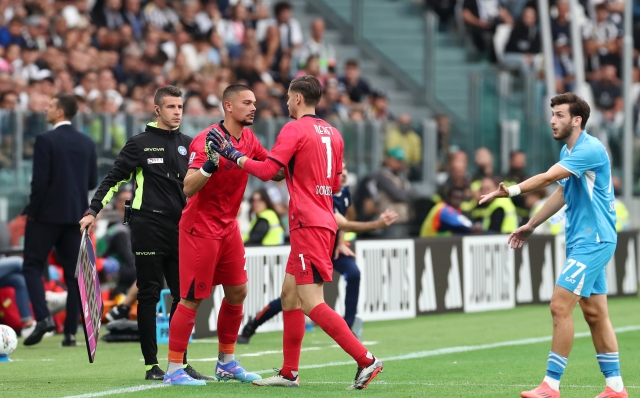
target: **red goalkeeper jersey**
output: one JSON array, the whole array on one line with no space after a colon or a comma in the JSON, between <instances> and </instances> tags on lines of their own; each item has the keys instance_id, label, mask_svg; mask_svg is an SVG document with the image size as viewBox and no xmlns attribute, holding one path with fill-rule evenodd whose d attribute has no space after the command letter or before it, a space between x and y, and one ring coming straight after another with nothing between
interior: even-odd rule
<instances>
[{"instance_id":1,"label":"red goalkeeper jersey","mask_svg":"<svg viewBox=\"0 0 640 398\"><path fill-rule=\"evenodd\" d=\"M332 194L340 189L340 175L342 171L342 164L344 144L341 135L337 129L315 115L305 115L300 119L287 123L282 129L268 157L274 160L284 167L287 186L290 194L289 211L289 222L291 231L303 227L322 227L337 231L337 226L333 210Z\"/></svg>"},{"instance_id":2,"label":"red goalkeeper jersey","mask_svg":"<svg viewBox=\"0 0 640 398\"><path fill-rule=\"evenodd\" d=\"M234 230L228 227L236 223L236 219L246 187L248 179L248 174L236 164L220 156L219 166L206 183L195 195L187 199L187 204L183 211L179 227L195 235L210 238L223 238L227 231ZM229 136L235 148L250 158L257 160L264 161L268 153L251 130L245 126L239 141L234 136ZM225 134L229 134L221 121L205 129L194 138L189 148L190 155L188 168L199 169L207 159L205 151L205 142L207 134L214 126Z\"/></svg>"}]
</instances>

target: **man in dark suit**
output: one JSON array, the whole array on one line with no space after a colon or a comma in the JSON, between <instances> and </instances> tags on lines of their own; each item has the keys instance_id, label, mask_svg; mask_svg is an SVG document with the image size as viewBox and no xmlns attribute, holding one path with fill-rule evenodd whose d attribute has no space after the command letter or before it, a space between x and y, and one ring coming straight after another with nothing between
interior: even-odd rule
<instances>
[{"instance_id":1,"label":"man in dark suit","mask_svg":"<svg viewBox=\"0 0 640 398\"><path fill-rule=\"evenodd\" d=\"M78 107L76 97L68 94L57 94L49 103L46 114L46 121L54 126L52 130L37 136L34 147L33 166L30 200L27 209L27 220L25 236L23 271L37 323L34 332L23 341L25 345L38 344L45 333L55 329L55 325L46 305L43 283L41 277L47 263L48 254L54 247L57 258L64 270L64 276L68 289L63 346L76 346L75 335L77 331L80 303L77 281L74 275L80 244L81 236L77 228L77 220L81 217L88 205L88 192L97 187L97 158L95 145L92 140L71 126L70 121L77 112Z\"/></svg>"}]
</instances>

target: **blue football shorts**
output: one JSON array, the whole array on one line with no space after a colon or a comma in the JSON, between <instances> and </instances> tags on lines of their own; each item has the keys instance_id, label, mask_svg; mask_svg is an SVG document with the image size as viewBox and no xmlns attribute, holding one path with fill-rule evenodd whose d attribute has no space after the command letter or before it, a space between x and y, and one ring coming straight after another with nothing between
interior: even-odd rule
<instances>
[{"instance_id":1,"label":"blue football shorts","mask_svg":"<svg viewBox=\"0 0 640 398\"><path fill-rule=\"evenodd\" d=\"M593 294L607 294L606 266L612 257L615 251L616 243L601 242L595 243L579 244L567 250L567 259L564 267L555 284L564 288L577 295L588 298Z\"/></svg>"}]
</instances>

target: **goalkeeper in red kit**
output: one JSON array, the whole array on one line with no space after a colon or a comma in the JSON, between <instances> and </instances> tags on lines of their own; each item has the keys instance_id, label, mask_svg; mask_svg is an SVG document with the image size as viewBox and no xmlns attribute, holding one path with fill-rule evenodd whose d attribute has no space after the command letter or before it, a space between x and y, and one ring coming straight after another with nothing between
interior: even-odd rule
<instances>
[{"instance_id":1,"label":"goalkeeper in red kit","mask_svg":"<svg viewBox=\"0 0 640 398\"><path fill-rule=\"evenodd\" d=\"M243 382L251 382L261 378L258 374L245 371L234 359L234 349L243 315L243 303L247 293L247 278L244 247L236 218L247 184L248 176L236 163L220 157L218 153L210 151L207 137L213 131L225 137L226 142L254 159L266 160L267 153L248 126L253 125L256 99L250 88L243 85L231 85L223 92L224 121L210 126L194 138L190 146L189 169L184 180L184 192L188 199L179 224L179 245L180 301L170 325L169 342L169 364L164 380L164 384L179 385L204 385L204 381L193 379L183 371L182 360L195 322L196 312L202 300L210 296L215 285L223 285L224 297L218 316L217 329L219 344L219 354L215 374L216 378L225 380L234 379Z\"/></svg>"},{"instance_id":2,"label":"goalkeeper in red kit","mask_svg":"<svg viewBox=\"0 0 640 398\"><path fill-rule=\"evenodd\" d=\"M347 389L363 389L383 370L382 362L368 351L353 334L342 317L330 308L323 300L323 283L332 281L332 256L337 225L333 209L332 193L339 190L344 145L340 132L315 115L315 107L322 97L322 87L314 76L304 76L294 79L290 84L287 103L292 121L284 126L266 160L254 160L240 150L236 149L228 139L217 133L210 135L212 149L264 181L271 179L283 166L290 196L289 217L291 248L281 295L284 321L283 347L284 363L278 374L269 378L253 381L253 385L299 387L298 371L301 347L305 329L305 314L337 342L359 364L354 383Z\"/></svg>"}]
</instances>

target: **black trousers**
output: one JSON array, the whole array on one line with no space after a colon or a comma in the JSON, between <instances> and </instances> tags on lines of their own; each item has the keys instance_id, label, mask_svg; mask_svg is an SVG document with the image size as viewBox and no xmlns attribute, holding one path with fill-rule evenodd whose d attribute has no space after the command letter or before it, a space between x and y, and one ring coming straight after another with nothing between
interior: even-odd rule
<instances>
[{"instance_id":1,"label":"black trousers","mask_svg":"<svg viewBox=\"0 0 640 398\"><path fill-rule=\"evenodd\" d=\"M68 290L66 306L66 318L64 326L64 334L76 334L80 312L80 301L77 280L74 276L80 245L81 235L77 224L51 224L28 220L26 224L24 251L23 273L37 322L51 315L46 304L44 286L41 278L48 264L48 256L51 250L55 247L55 254L64 271L64 277Z\"/></svg>"},{"instance_id":2,"label":"black trousers","mask_svg":"<svg viewBox=\"0 0 640 398\"><path fill-rule=\"evenodd\" d=\"M138 293L138 325L141 348L146 365L158 364L157 353L156 324L156 307L160 298L160 292L165 286L165 279L173 300L170 313L171 320L180 300L179 287L178 252L178 223L163 216L148 215L143 212L135 212L131 222L131 236L132 250L135 256ZM186 363L186 352L183 362Z\"/></svg>"}]
</instances>

